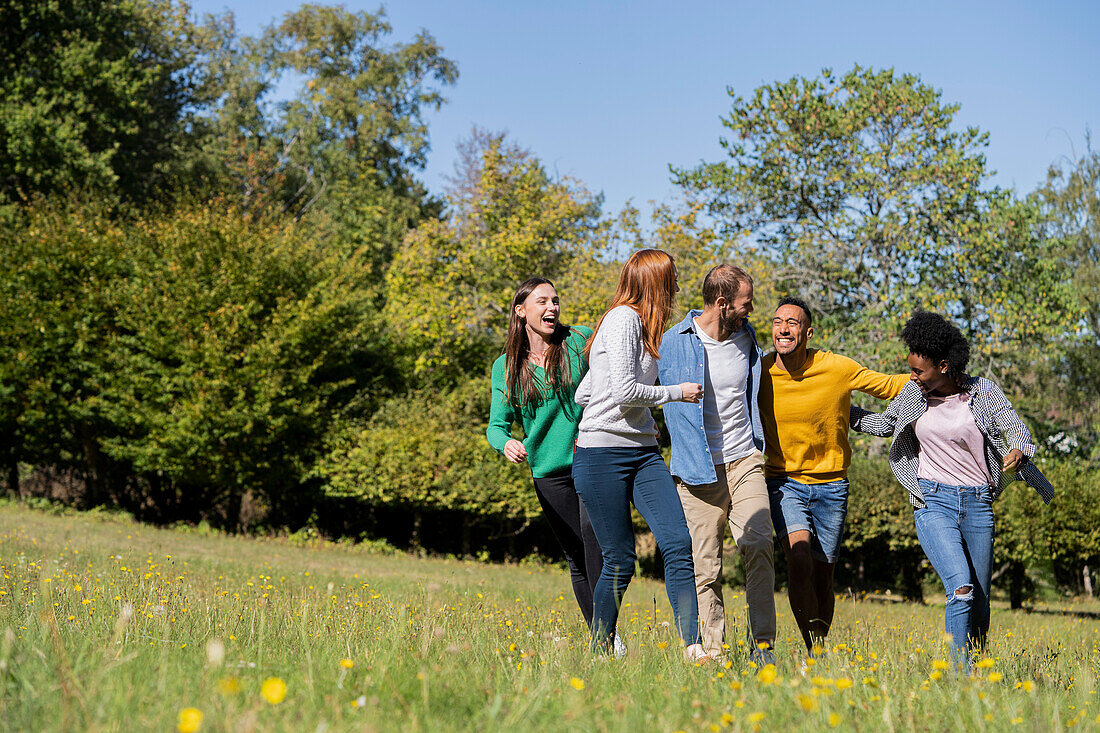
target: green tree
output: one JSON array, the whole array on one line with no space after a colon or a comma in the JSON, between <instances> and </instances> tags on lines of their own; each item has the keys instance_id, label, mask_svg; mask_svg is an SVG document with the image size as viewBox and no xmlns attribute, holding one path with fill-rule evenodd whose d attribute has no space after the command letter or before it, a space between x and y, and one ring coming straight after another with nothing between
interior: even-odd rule
<instances>
[{"instance_id":1,"label":"green tree","mask_svg":"<svg viewBox=\"0 0 1100 733\"><path fill-rule=\"evenodd\" d=\"M402 348L412 372L419 378L442 383L485 372L503 343L511 296L517 283L533 275L556 278L597 225L598 201L572 181L553 181L538 160L498 135L475 135L474 151L467 153L468 166L460 171L447 197L449 216L444 220L426 220L406 238L386 276L386 317L390 323L401 324Z\"/></svg>"},{"instance_id":2,"label":"green tree","mask_svg":"<svg viewBox=\"0 0 1100 733\"><path fill-rule=\"evenodd\" d=\"M0 334L0 375L6 388L0 395L0 431L19 439L11 460L74 471L88 489L81 498L86 505L118 504L152 520L201 517L231 526L251 520L293 525L308 521L314 488L313 463L324 452L328 433L348 413L370 412L373 386L386 362L374 334L370 291L361 281L366 254L350 254L339 244L303 237L302 228L286 219L256 222L223 204L218 207L178 209L168 214L119 223L89 211L43 207L24 210L20 227L5 229L0 271L4 274L0 314L10 326Z\"/></svg>"},{"instance_id":3,"label":"green tree","mask_svg":"<svg viewBox=\"0 0 1100 733\"><path fill-rule=\"evenodd\" d=\"M831 343L858 358L884 363L897 349L894 335L913 307L937 308L961 321L978 347L990 354L1000 348L998 339L1026 340L1063 316L1057 290L1045 289L1064 276L1035 244L1034 212L1001 190L981 188L989 176L983 151L988 135L973 127L958 131L951 126L959 105L945 104L939 92L912 75L856 68L839 78L827 69L815 79L796 78L762 86L746 99L731 93L733 109L721 120L729 135L721 140L729 158L690 169L673 169L674 180L705 203L721 228L730 234L750 235L774 265L777 289L801 294L823 313L822 328ZM1042 272L1042 278L1019 278L1020 273Z\"/></svg>"},{"instance_id":4,"label":"green tree","mask_svg":"<svg viewBox=\"0 0 1100 733\"><path fill-rule=\"evenodd\" d=\"M23 201L34 195L85 189L99 197L116 195L139 203L176 177L187 144L187 124L196 101L192 76L197 51L186 4L177 0L136 0L120 3L107 0L30 0L0 3L0 201Z\"/></svg>"},{"instance_id":5,"label":"green tree","mask_svg":"<svg viewBox=\"0 0 1100 733\"><path fill-rule=\"evenodd\" d=\"M1065 286L1071 289L1074 307L1073 316L1061 331L1059 340L1063 359L1057 370L1066 379L1058 401L1070 411L1067 422L1091 426L1093 432L1100 432L1095 406L1100 402L1100 151L1092 150L1091 137L1086 136L1086 153L1077 160L1051 167L1046 183L1036 194L1046 216L1047 234L1058 246L1057 252L1065 271L1073 275L1065 279ZM1094 450L1100 450L1100 441L1095 441Z\"/></svg>"},{"instance_id":6,"label":"green tree","mask_svg":"<svg viewBox=\"0 0 1100 733\"><path fill-rule=\"evenodd\" d=\"M407 43L388 44L391 29L383 13L351 12L337 6L306 4L274 23L256 38L239 35L231 14L207 17L200 36L201 96L208 101L194 127L202 149L191 170L191 187L201 201L211 196L233 197L246 215L263 217L275 212L303 220L314 236L332 238L352 250L372 253L364 263L364 277L377 285L404 233L424 216L437 218L442 207L415 176L425 165L430 143L425 115L444 104L443 88L457 80L457 68L425 30ZM273 100L274 89L289 82L294 86L287 99Z\"/></svg>"}]
</instances>

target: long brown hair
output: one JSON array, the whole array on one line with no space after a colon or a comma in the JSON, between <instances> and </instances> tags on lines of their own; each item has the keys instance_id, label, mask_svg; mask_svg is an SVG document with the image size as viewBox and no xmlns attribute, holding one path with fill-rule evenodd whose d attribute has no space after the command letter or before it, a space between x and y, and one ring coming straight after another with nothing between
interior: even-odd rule
<instances>
[{"instance_id":1,"label":"long brown hair","mask_svg":"<svg viewBox=\"0 0 1100 733\"><path fill-rule=\"evenodd\" d=\"M671 255L663 250L645 249L633 253L622 268L617 288L609 308L601 317L592 336L588 339L584 354L588 358L593 342L608 311L622 305L630 306L640 317L642 324L643 344L652 357L659 358L659 348L668 319L671 314L676 286L676 278L674 261Z\"/></svg>"},{"instance_id":2,"label":"long brown hair","mask_svg":"<svg viewBox=\"0 0 1100 733\"><path fill-rule=\"evenodd\" d=\"M544 284L554 287L550 280L540 277L532 277L521 283L512 297L507 336L504 350L505 358L505 395L515 408L535 404L543 398L542 388L535 379L532 365L529 361L530 346L525 319L517 314L517 310L537 287ZM572 372L565 346L570 329L559 322L543 358L544 386L554 393L565 390L572 385Z\"/></svg>"}]
</instances>

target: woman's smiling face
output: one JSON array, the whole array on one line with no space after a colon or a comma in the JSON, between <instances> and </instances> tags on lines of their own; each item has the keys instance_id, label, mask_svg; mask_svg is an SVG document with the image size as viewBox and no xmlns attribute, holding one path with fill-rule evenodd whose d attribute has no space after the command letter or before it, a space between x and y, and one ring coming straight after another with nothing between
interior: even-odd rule
<instances>
[{"instance_id":1,"label":"woman's smiling face","mask_svg":"<svg viewBox=\"0 0 1100 733\"><path fill-rule=\"evenodd\" d=\"M926 396L930 394L944 395L950 393L953 385L952 379L947 374L947 362L943 361L937 365L930 358L914 353L910 353L907 360L911 371L910 379L918 384L921 390Z\"/></svg>"},{"instance_id":2,"label":"woman's smiling face","mask_svg":"<svg viewBox=\"0 0 1100 733\"><path fill-rule=\"evenodd\" d=\"M547 337L553 334L558 324L558 319L560 312L559 298L553 286L545 283L536 287L527 297L522 304L516 306L516 311L520 318L524 319L527 329Z\"/></svg>"}]
</instances>

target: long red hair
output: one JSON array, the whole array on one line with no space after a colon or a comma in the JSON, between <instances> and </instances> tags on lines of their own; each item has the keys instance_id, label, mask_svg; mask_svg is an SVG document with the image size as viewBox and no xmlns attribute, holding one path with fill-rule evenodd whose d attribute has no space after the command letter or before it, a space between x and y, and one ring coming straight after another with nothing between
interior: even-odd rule
<instances>
[{"instance_id":1,"label":"long red hair","mask_svg":"<svg viewBox=\"0 0 1100 733\"><path fill-rule=\"evenodd\" d=\"M659 358L659 348L667 322L671 314L676 287L676 272L672 256L663 250L644 249L633 253L624 265L620 273L618 285L609 307L600 318L592 337L588 339L585 349L585 357L589 356L591 347L603 321L609 311L621 305L629 305L639 316L642 323L643 342L646 350L653 358Z\"/></svg>"}]
</instances>

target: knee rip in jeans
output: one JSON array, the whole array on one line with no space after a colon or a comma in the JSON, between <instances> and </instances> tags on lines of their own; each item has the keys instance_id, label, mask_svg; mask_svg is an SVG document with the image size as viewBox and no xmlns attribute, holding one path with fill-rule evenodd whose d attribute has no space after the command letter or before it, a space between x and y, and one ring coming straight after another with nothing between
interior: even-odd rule
<instances>
[{"instance_id":1,"label":"knee rip in jeans","mask_svg":"<svg viewBox=\"0 0 1100 733\"><path fill-rule=\"evenodd\" d=\"M973 586L969 585L958 587L954 594L948 598L948 603L955 601L970 601L973 597Z\"/></svg>"}]
</instances>

